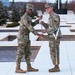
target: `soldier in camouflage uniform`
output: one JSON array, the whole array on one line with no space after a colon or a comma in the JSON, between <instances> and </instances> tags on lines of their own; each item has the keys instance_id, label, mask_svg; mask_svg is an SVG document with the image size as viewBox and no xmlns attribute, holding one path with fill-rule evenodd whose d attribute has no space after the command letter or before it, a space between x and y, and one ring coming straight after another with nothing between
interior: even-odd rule
<instances>
[{"instance_id":1,"label":"soldier in camouflage uniform","mask_svg":"<svg viewBox=\"0 0 75 75\"><path fill-rule=\"evenodd\" d=\"M53 5L51 3L47 3L46 5L45 3L45 9L48 14L49 12L49 17L48 24L44 23L46 22L41 21L41 23L45 28L48 34L49 38L49 39L50 53L52 61L54 65L54 68L50 69L49 68L49 72L59 72L60 71L59 66L59 51L60 37L59 39L60 33L60 28L59 30L60 25L59 27L60 22L60 18L57 14L53 12Z\"/></svg>"},{"instance_id":2,"label":"soldier in camouflage uniform","mask_svg":"<svg viewBox=\"0 0 75 75\"><path fill-rule=\"evenodd\" d=\"M18 34L18 48L16 58L16 71L14 72L19 73L24 73L27 71L23 71L20 67L21 63L21 58L22 60L23 55L25 55L25 59L27 64L27 69L28 73L30 71L38 71L38 69L32 68L30 62L30 58L31 54L30 50L30 46L29 33L31 32L35 34L36 35L41 36L41 34L38 34L37 31L35 31L33 27L38 23L40 22L38 21L42 18L40 16L39 19L38 19L33 23L32 24L32 19L31 18L32 12L34 8L32 7L35 7L31 4L27 4L26 8L26 12L21 18L21 22L20 20L21 24L20 22L20 28Z\"/></svg>"}]
</instances>

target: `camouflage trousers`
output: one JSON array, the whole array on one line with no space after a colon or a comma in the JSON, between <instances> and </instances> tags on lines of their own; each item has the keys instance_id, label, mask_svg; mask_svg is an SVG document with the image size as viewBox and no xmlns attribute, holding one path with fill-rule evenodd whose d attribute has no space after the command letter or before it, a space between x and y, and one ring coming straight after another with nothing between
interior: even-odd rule
<instances>
[{"instance_id":1,"label":"camouflage trousers","mask_svg":"<svg viewBox=\"0 0 75 75\"><path fill-rule=\"evenodd\" d=\"M27 64L28 66L30 63L30 54L31 56L30 47L30 41L21 41L19 40L18 44L18 48L16 56L16 64L19 65L20 65L22 57L24 56Z\"/></svg>"},{"instance_id":2,"label":"camouflage trousers","mask_svg":"<svg viewBox=\"0 0 75 75\"><path fill-rule=\"evenodd\" d=\"M53 35L49 35L49 40L50 52L51 58L54 65L58 65L59 63L59 48L60 40L59 36L56 40L55 37Z\"/></svg>"}]
</instances>

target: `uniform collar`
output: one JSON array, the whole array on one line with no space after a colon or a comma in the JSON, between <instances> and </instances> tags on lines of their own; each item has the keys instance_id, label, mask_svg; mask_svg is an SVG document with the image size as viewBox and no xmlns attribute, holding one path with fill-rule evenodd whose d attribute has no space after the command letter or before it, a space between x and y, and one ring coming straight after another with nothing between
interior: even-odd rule
<instances>
[{"instance_id":1,"label":"uniform collar","mask_svg":"<svg viewBox=\"0 0 75 75\"><path fill-rule=\"evenodd\" d=\"M29 17L30 18L32 17L30 16L29 16L26 12L25 15Z\"/></svg>"},{"instance_id":2,"label":"uniform collar","mask_svg":"<svg viewBox=\"0 0 75 75\"><path fill-rule=\"evenodd\" d=\"M54 13L55 12L51 12L50 15L53 15Z\"/></svg>"}]
</instances>

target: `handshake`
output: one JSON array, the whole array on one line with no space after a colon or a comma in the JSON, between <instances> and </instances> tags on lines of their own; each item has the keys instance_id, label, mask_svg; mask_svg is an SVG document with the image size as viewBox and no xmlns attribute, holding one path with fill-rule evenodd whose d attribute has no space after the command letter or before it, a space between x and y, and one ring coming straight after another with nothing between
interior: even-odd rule
<instances>
[{"instance_id":1,"label":"handshake","mask_svg":"<svg viewBox=\"0 0 75 75\"><path fill-rule=\"evenodd\" d=\"M42 34L46 33L46 30L42 30L41 32L43 33L39 34L38 33L39 39L43 39L44 35Z\"/></svg>"},{"instance_id":2,"label":"handshake","mask_svg":"<svg viewBox=\"0 0 75 75\"><path fill-rule=\"evenodd\" d=\"M38 34L39 37L43 37L45 35L41 34Z\"/></svg>"},{"instance_id":3,"label":"handshake","mask_svg":"<svg viewBox=\"0 0 75 75\"><path fill-rule=\"evenodd\" d=\"M43 34L38 34L39 38L39 40L43 40L44 36Z\"/></svg>"}]
</instances>

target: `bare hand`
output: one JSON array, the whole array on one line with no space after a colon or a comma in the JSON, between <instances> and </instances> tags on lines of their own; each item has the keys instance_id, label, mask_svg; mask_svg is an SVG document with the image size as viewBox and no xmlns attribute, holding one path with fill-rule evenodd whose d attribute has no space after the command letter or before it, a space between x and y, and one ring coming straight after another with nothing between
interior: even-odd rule
<instances>
[{"instance_id":1,"label":"bare hand","mask_svg":"<svg viewBox=\"0 0 75 75\"><path fill-rule=\"evenodd\" d=\"M39 37L39 40L44 40L44 35L42 33Z\"/></svg>"},{"instance_id":2,"label":"bare hand","mask_svg":"<svg viewBox=\"0 0 75 75\"><path fill-rule=\"evenodd\" d=\"M46 23L43 21L39 22L43 25Z\"/></svg>"},{"instance_id":3,"label":"bare hand","mask_svg":"<svg viewBox=\"0 0 75 75\"><path fill-rule=\"evenodd\" d=\"M39 37L43 37L45 35L41 34L38 34Z\"/></svg>"}]
</instances>

